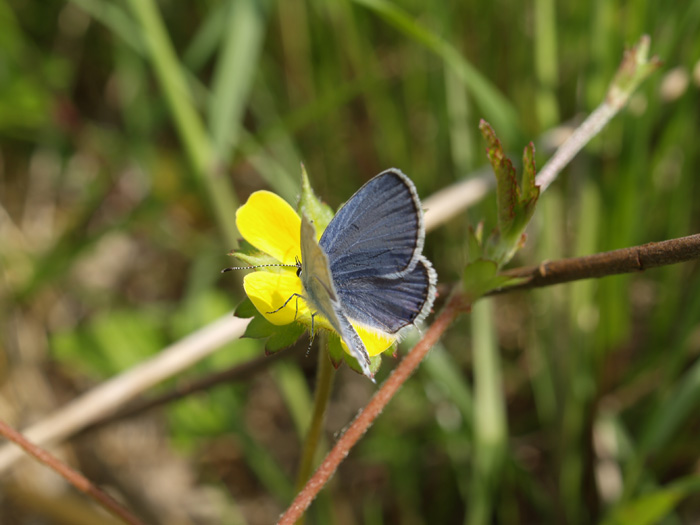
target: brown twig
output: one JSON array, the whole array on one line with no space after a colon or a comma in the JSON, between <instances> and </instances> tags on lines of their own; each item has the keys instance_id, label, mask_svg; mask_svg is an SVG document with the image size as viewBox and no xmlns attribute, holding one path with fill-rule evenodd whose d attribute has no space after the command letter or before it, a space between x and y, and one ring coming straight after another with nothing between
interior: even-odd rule
<instances>
[{"instance_id":1,"label":"brown twig","mask_svg":"<svg viewBox=\"0 0 700 525\"><path fill-rule=\"evenodd\" d=\"M700 258L700 233L685 237L627 248L586 256L541 263L541 265L518 268L502 272L505 275L527 279L523 283L491 292L491 294L506 293L514 290L541 287L590 278L598 278L611 275L636 272L651 268L678 263Z\"/></svg>"},{"instance_id":2,"label":"brown twig","mask_svg":"<svg viewBox=\"0 0 700 525\"><path fill-rule=\"evenodd\" d=\"M461 295L455 294L419 342L398 365L331 450L304 488L296 497L278 523L282 525L295 523L303 514L321 489L335 472L338 466L366 431L399 389L418 366L427 353L461 312L467 311L468 307Z\"/></svg>"},{"instance_id":3,"label":"brown twig","mask_svg":"<svg viewBox=\"0 0 700 525\"><path fill-rule=\"evenodd\" d=\"M0 420L0 433L15 443L36 459L56 472L72 485L95 500L102 507L126 523L134 525L139 525L143 523L111 497L93 484L86 478L68 466L50 453L27 440L22 434Z\"/></svg>"}]
</instances>

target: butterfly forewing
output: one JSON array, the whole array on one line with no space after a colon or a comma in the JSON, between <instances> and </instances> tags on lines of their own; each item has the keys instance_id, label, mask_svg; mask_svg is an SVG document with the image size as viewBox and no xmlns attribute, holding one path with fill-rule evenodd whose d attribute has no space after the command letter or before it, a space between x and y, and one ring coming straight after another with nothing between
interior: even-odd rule
<instances>
[{"instance_id":1,"label":"butterfly forewing","mask_svg":"<svg viewBox=\"0 0 700 525\"><path fill-rule=\"evenodd\" d=\"M329 224L320 240L320 245L328 256L331 272L336 282L358 277L375 276L397 277L413 269L422 250L424 233L420 204L413 183L397 169L390 169L383 172L372 179L356 192L338 212Z\"/></svg>"}]
</instances>

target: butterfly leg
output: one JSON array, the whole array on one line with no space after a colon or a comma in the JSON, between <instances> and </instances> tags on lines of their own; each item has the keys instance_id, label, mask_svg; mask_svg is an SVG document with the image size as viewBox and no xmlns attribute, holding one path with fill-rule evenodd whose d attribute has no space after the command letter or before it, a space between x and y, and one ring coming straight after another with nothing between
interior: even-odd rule
<instances>
[{"instance_id":1,"label":"butterfly leg","mask_svg":"<svg viewBox=\"0 0 700 525\"><path fill-rule=\"evenodd\" d=\"M282 306L281 306L277 309L273 311L267 312L267 314L273 314L278 312L284 308L292 299L292 298L296 298L297 302L296 301L295 318L296 319L298 312L298 299L304 297L300 294L294 293L284 302Z\"/></svg>"},{"instance_id":2,"label":"butterfly leg","mask_svg":"<svg viewBox=\"0 0 700 525\"><path fill-rule=\"evenodd\" d=\"M306 354L307 358L310 353L315 336L314 324L315 320L316 313L312 313L311 316L311 322L310 337L309 346L308 346Z\"/></svg>"}]
</instances>

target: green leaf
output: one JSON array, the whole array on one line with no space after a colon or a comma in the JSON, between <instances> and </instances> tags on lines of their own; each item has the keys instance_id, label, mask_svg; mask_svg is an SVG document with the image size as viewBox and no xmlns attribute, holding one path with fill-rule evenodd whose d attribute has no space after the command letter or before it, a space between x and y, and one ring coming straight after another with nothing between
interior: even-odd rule
<instances>
[{"instance_id":1,"label":"green leaf","mask_svg":"<svg viewBox=\"0 0 700 525\"><path fill-rule=\"evenodd\" d=\"M501 144L490 125L482 119L479 126L481 132L487 143L487 155L497 180L497 195L498 227L501 235L505 235L511 228L515 215L515 211L519 198L519 189L515 169L510 160L506 157Z\"/></svg>"},{"instance_id":2,"label":"green leaf","mask_svg":"<svg viewBox=\"0 0 700 525\"><path fill-rule=\"evenodd\" d=\"M469 226L468 230L467 245L467 253L468 261L473 261L482 257L483 257L483 221L480 221L475 229Z\"/></svg>"},{"instance_id":3,"label":"green leaf","mask_svg":"<svg viewBox=\"0 0 700 525\"><path fill-rule=\"evenodd\" d=\"M487 258L494 260L500 267L509 261L517 250L522 246L524 238L523 233L533 214L539 195L539 188L535 182L534 146L531 142L525 149L523 158L524 168L522 187L519 185L512 162L506 157L501 144L490 125L482 119L480 123L480 129L488 145L487 154L497 180L497 206L498 226L486 246L486 254Z\"/></svg>"},{"instance_id":4,"label":"green leaf","mask_svg":"<svg viewBox=\"0 0 700 525\"><path fill-rule=\"evenodd\" d=\"M319 199L314 192L310 184L306 170L302 163L302 190L299 205L299 212L305 213L308 218L313 221L317 234L325 230L328 224L334 216L333 210Z\"/></svg>"},{"instance_id":5,"label":"green leaf","mask_svg":"<svg viewBox=\"0 0 700 525\"><path fill-rule=\"evenodd\" d=\"M523 166L522 189L522 200L530 201L539 197L540 193L540 189L536 184L536 171L534 158L535 150L533 142L530 142L523 152Z\"/></svg>"},{"instance_id":6,"label":"green leaf","mask_svg":"<svg viewBox=\"0 0 700 525\"><path fill-rule=\"evenodd\" d=\"M512 227L512 231L517 243L517 238L521 236L533 214L540 194L540 188L536 185L535 178L534 151L534 146L532 142L524 149L523 158L523 162L524 170L522 180L522 185L516 206L514 219Z\"/></svg>"},{"instance_id":7,"label":"green leaf","mask_svg":"<svg viewBox=\"0 0 700 525\"><path fill-rule=\"evenodd\" d=\"M468 264L464 271L462 282L464 292L472 303L490 291L522 283L527 279L521 278L516 278L498 274L498 266L496 262L488 259L479 259Z\"/></svg>"}]
</instances>

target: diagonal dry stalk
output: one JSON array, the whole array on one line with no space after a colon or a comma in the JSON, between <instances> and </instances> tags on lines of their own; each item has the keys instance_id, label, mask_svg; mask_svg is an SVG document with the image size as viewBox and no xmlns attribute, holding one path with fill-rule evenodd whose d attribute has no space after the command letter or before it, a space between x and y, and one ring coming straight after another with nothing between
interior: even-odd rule
<instances>
[{"instance_id":1,"label":"diagonal dry stalk","mask_svg":"<svg viewBox=\"0 0 700 525\"><path fill-rule=\"evenodd\" d=\"M90 497L106 510L126 523L133 525L140 525L142 522L110 496L101 490L79 473L68 466L50 453L27 440L22 434L0 420L0 434L18 445L27 453L46 465L60 475L76 488Z\"/></svg>"}]
</instances>

